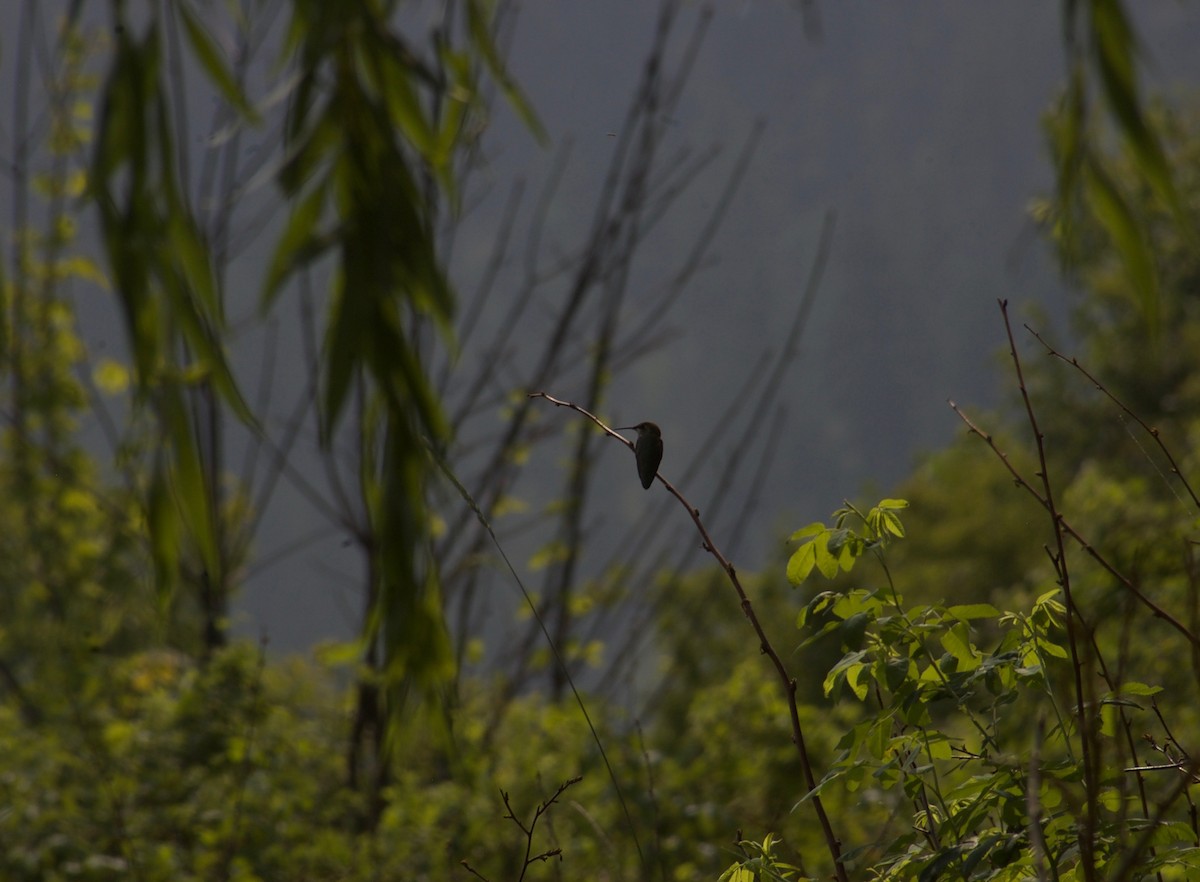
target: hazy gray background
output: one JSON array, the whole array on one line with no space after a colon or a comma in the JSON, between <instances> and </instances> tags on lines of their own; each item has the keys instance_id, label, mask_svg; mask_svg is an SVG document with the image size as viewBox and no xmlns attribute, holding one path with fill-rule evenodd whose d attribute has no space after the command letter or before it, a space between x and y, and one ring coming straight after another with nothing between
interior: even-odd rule
<instances>
[{"instance_id":1,"label":"hazy gray background","mask_svg":"<svg viewBox=\"0 0 1200 882\"><path fill-rule=\"evenodd\" d=\"M1023 316L1033 307L1061 319L1068 299L1048 251L1027 220L1026 204L1053 184L1039 119L1056 98L1065 73L1059 3L1045 2L814 3L820 37L807 36L799 6L782 0L718 3L682 104L672 119L672 138L700 149L720 144L723 156L668 220L636 268L629 308L636 312L638 285L651 286L676 266L757 119L767 123L757 153L713 247L719 261L698 277L668 322L676 333L665 347L613 383L609 411L623 421L656 420L666 435L665 475L696 454L695 441L729 402L758 351L780 347L815 256L822 216L835 210L837 226L827 272L795 367L784 382L788 416L778 458L737 561L741 570L759 569L778 556L784 530L823 516L868 485L882 492L906 473L917 453L945 443L959 427L946 397L976 408L996 402L1007 381L993 358L1003 336L995 301L1007 297ZM573 139L571 161L551 211L549 244L576 245L590 222L593 203L653 33L658 6L645 0L555 1L523 3L510 40L511 67L555 143ZM309 534L299 551L251 578L238 605L238 630L268 629L275 648L301 648L323 637L348 633L359 604L331 587L353 559L332 533L315 539L313 518L292 492L277 498L259 551L267 554ZM473 280L490 250L509 185L519 175L536 195L556 153L539 145L499 101L484 142L488 163L471 185L492 195L469 213L455 247L454 278ZM1200 76L1200 19L1193 4L1132 3L1151 70L1150 90L1189 94ZM628 484L619 505L644 505L629 459L616 450L604 460L605 474ZM4 77L16 76L12 47L16 2L0 1ZM252 254L238 270L255 293L262 270ZM687 5L674 46L680 47L701 7ZM91 333L105 333L98 310L88 318ZM568 398L581 391L566 385L546 390ZM705 486L685 488L703 508ZM528 222L534 198L528 198L517 222ZM733 451L705 451L717 463Z\"/></svg>"}]
</instances>

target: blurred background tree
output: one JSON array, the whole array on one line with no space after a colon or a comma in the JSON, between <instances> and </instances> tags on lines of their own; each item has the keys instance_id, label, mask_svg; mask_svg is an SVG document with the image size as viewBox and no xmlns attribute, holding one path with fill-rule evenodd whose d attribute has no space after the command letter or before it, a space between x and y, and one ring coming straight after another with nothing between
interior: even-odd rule
<instances>
[{"instance_id":1,"label":"blurred background tree","mask_svg":"<svg viewBox=\"0 0 1200 882\"><path fill-rule=\"evenodd\" d=\"M709 19L664 2L587 237L567 256L542 247L554 186L542 196L524 249L525 279L517 291L496 292L494 274L457 296L449 279L456 229L496 92L537 137L542 130L502 61L505 6L447 3L423 33L399 4L295 2L279 5L111 4L105 26L86 21L80 3L51 24L32 1L20 5L16 48L47 98L45 122L29 118L34 78L15 86L12 241L3 279L3 428L0 663L6 878L447 878L464 858L493 880L521 874L521 841L497 834L505 789L518 811L531 811L566 779L583 775L538 831L567 850L564 873L611 878L696 878L729 865L736 830L782 833L785 853L812 875L829 874L785 730L786 708L725 585L697 564L694 539L674 559L661 549L674 512L656 498L610 549L594 548L594 524L603 514L599 434L528 403L523 391L570 382L582 405L604 415L613 376L635 364L663 335L662 316L695 277L758 141L752 131L718 187L686 260L627 324L631 269L652 230L705 178L711 154L667 152L666 135ZM1069 3L1071 78L1051 128L1061 190L1034 210L1081 289L1070 343L1109 390L1186 451L1195 449L1196 132L1185 114L1147 112L1138 94L1133 38L1120 3ZM1191 549L1195 518L1158 453L1125 417L1061 361L1030 358L1030 388L1044 402L1048 448L1073 522L1166 603L1185 608L1195 597ZM930 455L902 487L913 537L888 556L907 598L1028 608L1052 581L1045 520L975 440ZM230 605L256 558L264 512L282 485L307 502L357 555L357 636L305 663L230 639ZM783 374L807 321L834 226L829 218L784 352L749 364L749 381L701 447L742 451L705 504L735 537L773 458ZM1077 587L1105 647L1173 691L1161 703L1180 727L1191 725L1192 672L1159 653L1158 631L1135 632L1124 596L1101 571L1081 569ZM862 711L827 699L821 685L842 651L833 639L796 651L803 719L819 766L833 767ZM498 549L441 470L455 473L505 547L528 546L538 611L567 664L555 664L534 618L498 640ZM846 846L880 842L907 803L875 789L826 792ZM73 290L107 288L124 320L126 347L103 354L86 349ZM782 563L747 582L774 641L791 647L798 608ZM257 236L270 234L253 297L233 283L232 265ZM538 459L558 490L541 506L526 499L518 480ZM570 695L573 678L582 683L620 793ZM997 440L1030 473L1016 417L997 414ZM78 425L97 420L111 457L86 446ZM96 217L103 260L91 256L77 228ZM215 99L209 117L198 112L189 84L201 80ZM569 458L545 468L548 439L565 436ZM506 226L490 266L511 260ZM256 350L257 378L232 356ZM1090 109L1097 89L1112 126ZM696 463L672 465L689 481Z\"/></svg>"}]
</instances>

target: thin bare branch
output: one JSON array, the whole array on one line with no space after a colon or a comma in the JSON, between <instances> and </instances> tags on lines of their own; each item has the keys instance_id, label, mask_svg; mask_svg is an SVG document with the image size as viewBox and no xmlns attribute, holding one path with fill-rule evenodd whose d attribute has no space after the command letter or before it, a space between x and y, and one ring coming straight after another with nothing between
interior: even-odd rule
<instances>
[{"instance_id":1,"label":"thin bare branch","mask_svg":"<svg viewBox=\"0 0 1200 882\"><path fill-rule=\"evenodd\" d=\"M1167 623L1185 637L1194 646L1200 647L1200 638L1177 619L1153 601L1138 588L1135 583L1117 569L1059 512L1057 519L1065 533L1071 537L1089 556L1130 592L1156 617ZM1008 456L999 446L992 435L979 427L965 414L953 400L948 400L948 404L972 434L978 436L990 447L1013 477L1016 485L1027 491L1044 507L1048 509L1046 500L1013 465Z\"/></svg>"},{"instance_id":2,"label":"thin bare branch","mask_svg":"<svg viewBox=\"0 0 1200 882\"><path fill-rule=\"evenodd\" d=\"M687 511L702 539L702 548L711 554L726 575L738 598L741 609L757 635L762 653L768 656L781 682L788 706L792 730L792 739L798 753L808 792L815 790L817 783L805 742L796 699L797 684L767 636L731 562L725 557L713 541L697 510L660 472L655 477ZM850 882L841 855L840 842L834 832L819 795L812 794L810 801L821 825L827 847L834 862L836 876L839 882ZM634 444L614 431L588 411L570 402L537 391L528 393L530 399L543 399L557 406L570 408L588 418L608 434L618 439L634 452Z\"/></svg>"},{"instance_id":3,"label":"thin bare branch","mask_svg":"<svg viewBox=\"0 0 1200 882\"><path fill-rule=\"evenodd\" d=\"M1175 459L1161 437L1160 430L1147 424L1139 415L1132 410L1081 364L1076 357L1068 357L1059 352L1036 331L1026 323L1024 326L1045 348L1050 356L1070 365L1078 371L1102 393L1153 438L1158 447L1169 463L1171 472L1177 477L1186 490L1195 506L1200 510L1200 499L1179 468Z\"/></svg>"},{"instance_id":4,"label":"thin bare branch","mask_svg":"<svg viewBox=\"0 0 1200 882\"><path fill-rule=\"evenodd\" d=\"M1064 542L1064 530L1055 499L1044 446L1044 436L1039 427L1036 416L1025 382L1007 311L1007 299L999 302L1018 385L1035 442L1040 469L1037 475L1041 481L1044 506L1050 515L1056 550L1051 557L1067 608L1066 627L1074 687L1077 723L1079 727L1085 786L1086 814L1080 827L1079 844L1086 881L1091 882L1095 879L1095 829L1098 807L1098 766L1095 755L1096 750L1087 716L1088 701L1083 682L1083 672L1076 630L1080 621L1071 588L1070 573Z\"/></svg>"}]
</instances>

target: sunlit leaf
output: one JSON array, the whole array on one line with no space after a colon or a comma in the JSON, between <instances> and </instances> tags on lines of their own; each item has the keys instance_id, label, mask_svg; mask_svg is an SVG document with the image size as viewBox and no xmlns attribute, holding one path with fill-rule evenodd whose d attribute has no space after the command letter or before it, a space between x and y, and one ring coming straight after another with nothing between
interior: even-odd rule
<instances>
[{"instance_id":1,"label":"sunlit leaf","mask_svg":"<svg viewBox=\"0 0 1200 882\"><path fill-rule=\"evenodd\" d=\"M858 675L867 664L864 660L866 654L862 651L855 651L847 654L833 666L825 678L823 685L823 691L826 696L831 695L838 683L845 680L849 671L853 669L855 673L855 681L852 687L859 700L864 700L866 695L866 681L860 679Z\"/></svg>"},{"instance_id":2,"label":"sunlit leaf","mask_svg":"<svg viewBox=\"0 0 1200 882\"><path fill-rule=\"evenodd\" d=\"M824 532L826 529L824 524L819 522L814 522L792 533L788 541L795 541L802 539L810 538Z\"/></svg>"},{"instance_id":3,"label":"sunlit leaf","mask_svg":"<svg viewBox=\"0 0 1200 882\"><path fill-rule=\"evenodd\" d=\"M965 621L986 618L996 618L1000 617L1000 611L989 603L976 603L975 604L957 605L948 608L946 613L955 618Z\"/></svg>"},{"instance_id":4,"label":"sunlit leaf","mask_svg":"<svg viewBox=\"0 0 1200 882\"><path fill-rule=\"evenodd\" d=\"M1148 697L1160 694L1163 690L1163 687L1150 685L1138 682L1127 682L1120 683L1120 691L1122 695L1144 696Z\"/></svg>"},{"instance_id":5,"label":"sunlit leaf","mask_svg":"<svg viewBox=\"0 0 1200 882\"><path fill-rule=\"evenodd\" d=\"M818 539L809 544L814 550L816 567L826 579L833 579L840 569L837 557L830 551L828 543Z\"/></svg>"},{"instance_id":6,"label":"sunlit leaf","mask_svg":"<svg viewBox=\"0 0 1200 882\"><path fill-rule=\"evenodd\" d=\"M882 511L881 521L884 531L896 537L901 538L905 537L905 532L902 523L898 517L890 511Z\"/></svg>"},{"instance_id":7,"label":"sunlit leaf","mask_svg":"<svg viewBox=\"0 0 1200 882\"><path fill-rule=\"evenodd\" d=\"M789 559L786 570L787 577L793 585L799 585L805 581L813 569L816 562L815 543L809 542L793 553Z\"/></svg>"},{"instance_id":8,"label":"sunlit leaf","mask_svg":"<svg viewBox=\"0 0 1200 882\"><path fill-rule=\"evenodd\" d=\"M970 642L969 627L965 622L958 622L943 633L940 639L943 646L958 663L958 672L973 670L979 666L979 652Z\"/></svg>"}]
</instances>

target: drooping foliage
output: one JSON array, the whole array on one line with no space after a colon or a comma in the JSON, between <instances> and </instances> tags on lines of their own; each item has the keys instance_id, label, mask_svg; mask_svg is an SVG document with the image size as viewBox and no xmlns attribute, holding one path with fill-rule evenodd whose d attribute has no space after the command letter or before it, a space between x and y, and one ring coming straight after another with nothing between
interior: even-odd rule
<instances>
[{"instance_id":1,"label":"drooping foliage","mask_svg":"<svg viewBox=\"0 0 1200 882\"><path fill-rule=\"evenodd\" d=\"M401 3L293 1L269 89L251 75L255 3L220 18L214 6L179 1L113 5L104 32L82 33L76 3L57 34L45 150L30 151L23 126L13 173L22 199L2 283L3 459L0 463L0 876L18 879L340 879L569 876L636 878L729 878L827 878L837 870L810 811L814 794L826 805L852 878L1190 878L1200 837L1189 808L1195 777L1195 505L1175 473L1192 478L1200 432L1196 391L1196 136L1181 118L1147 112L1138 91L1136 44L1124 7L1113 0L1065 3L1072 74L1054 128L1060 192L1038 210L1081 288L1074 340L1083 364L1128 411L1030 337L1019 346L1044 438L1045 465L1020 418L977 418L1036 493L1039 470L1051 477L1062 519L1055 521L977 436L927 458L895 499L797 531L791 564L744 581L774 644L785 649L818 789L808 795L787 726L789 705L722 580L654 563L576 579L585 510L572 508L544 549L546 603L571 668L615 671L586 698L627 799L619 801L577 708L533 689L552 658L532 624L509 669L465 678L457 662L490 658L470 626L448 633L442 562L454 559L462 623L472 622L486 547L455 518L448 536L429 503L434 477L495 371L464 393L445 372L458 316L439 225L460 203L463 166L482 128L484 83L494 83L535 131L539 128L501 63L485 3L453 4L427 47L400 26ZM357 639L324 656L356 665L345 675L228 639L229 617L273 485L286 473L359 553L364 580ZM672 15L666 13L628 125L628 166L618 162L586 256L572 268L553 336L578 341L591 308L608 336L584 372L599 404L623 340L616 327L643 217L659 218L682 185L647 186L661 162L663 95L676 101L685 75L661 65ZM232 355L242 326L295 310L312 370L295 382L297 420L261 408ZM517 509L512 479L541 430L514 404L480 483L488 516ZM249 297L229 266L242 234L236 196L265 191L281 201ZM75 324L79 291L110 297L123 319L125 350L90 353ZM327 493L290 465L289 453L304 429L327 456ZM197 154L194 110L180 77L204 80L221 107ZM233 435L251 441L271 467L257 479L232 480ZM591 488L596 444L579 436L569 486ZM547 382L566 370L566 349L546 347L532 376ZM99 219L101 258L87 253L74 229L84 216ZM1123 152L1108 152L1091 96L1098 94ZM612 698L634 679L652 696L636 709ZM105 434L115 456L102 464L79 433ZM610 652L596 610L627 626ZM255 132L262 136L260 167L239 166ZM660 671L632 650L649 641L662 652ZM637 604L627 604L632 581L648 584ZM486 349L505 352L512 323ZM813 593L817 572L835 581Z\"/></svg>"}]
</instances>

